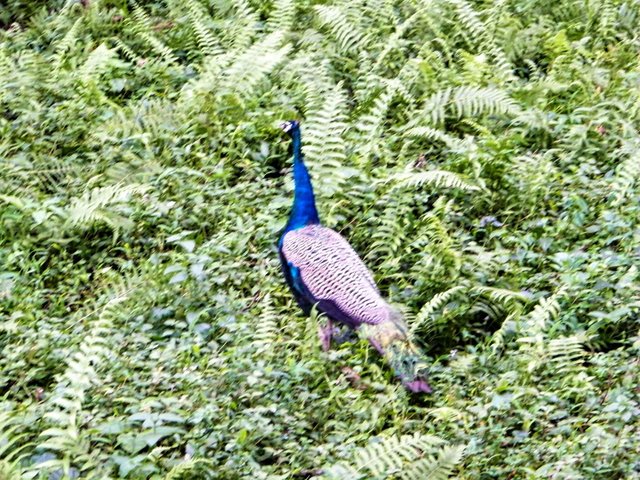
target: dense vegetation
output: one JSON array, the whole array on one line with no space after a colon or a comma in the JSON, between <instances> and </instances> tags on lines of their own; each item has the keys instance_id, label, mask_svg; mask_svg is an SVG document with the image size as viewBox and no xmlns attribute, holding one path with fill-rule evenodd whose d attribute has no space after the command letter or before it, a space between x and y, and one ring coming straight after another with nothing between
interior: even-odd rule
<instances>
[{"instance_id":1,"label":"dense vegetation","mask_svg":"<svg viewBox=\"0 0 640 480\"><path fill-rule=\"evenodd\" d=\"M346 0L330 3L305 0L174 0L133 3L116 0L19 2L2 7L0 21L0 478L255 479L333 478L338 479L520 479L624 479L640 477L639 328L640 266L640 3L629 1ZM404 310L416 339L430 356L432 395L417 399L405 391L364 341L343 344L322 354L316 334L319 318L302 317L279 273L275 241L287 218L292 192L289 146L276 125L289 117L302 119L306 154L324 223L342 232L370 266L385 295Z\"/></svg>"}]
</instances>

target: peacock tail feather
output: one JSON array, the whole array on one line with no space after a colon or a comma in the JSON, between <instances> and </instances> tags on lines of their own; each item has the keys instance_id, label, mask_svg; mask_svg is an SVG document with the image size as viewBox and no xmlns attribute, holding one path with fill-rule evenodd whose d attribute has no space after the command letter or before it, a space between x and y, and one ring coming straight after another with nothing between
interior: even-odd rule
<instances>
[{"instance_id":1,"label":"peacock tail feather","mask_svg":"<svg viewBox=\"0 0 640 480\"><path fill-rule=\"evenodd\" d=\"M376 325L362 325L359 330L361 336L367 339L385 359L403 385L413 392L424 392L429 393L433 390L426 381L425 373L428 365L423 361L424 356L420 350L410 339L407 326L400 314L396 311L391 320Z\"/></svg>"}]
</instances>

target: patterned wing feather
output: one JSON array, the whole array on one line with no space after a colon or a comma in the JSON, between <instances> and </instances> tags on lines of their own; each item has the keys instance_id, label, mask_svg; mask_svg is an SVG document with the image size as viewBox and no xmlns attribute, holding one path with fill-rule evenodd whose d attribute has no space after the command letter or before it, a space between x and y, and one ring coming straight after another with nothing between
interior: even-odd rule
<instances>
[{"instance_id":1,"label":"patterned wing feather","mask_svg":"<svg viewBox=\"0 0 640 480\"><path fill-rule=\"evenodd\" d=\"M345 239L335 231L319 225L310 225L305 227L287 232L282 239L281 254L290 269L295 269L304 288L298 289L298 294L309 297L304 299L313 304L317 303L319 309L334 319L355 327L364 324L376 324L390 320L395 312L382 298L371 274L357 254Z\"/></svg>"}]
</instances>

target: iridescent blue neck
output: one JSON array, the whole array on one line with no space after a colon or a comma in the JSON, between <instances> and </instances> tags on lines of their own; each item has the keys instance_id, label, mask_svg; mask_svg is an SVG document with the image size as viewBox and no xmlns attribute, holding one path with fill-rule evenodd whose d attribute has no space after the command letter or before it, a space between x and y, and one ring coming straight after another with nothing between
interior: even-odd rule
<instances>
[{"instance_id":1,"label":"iridescent blue neck","mask_svg":"<svg viewBox=\"0 0 640 480\"><path fill-rule=\"evenodd\" d=\"M294 192L294 200L291 213L286 227L285 232L297 229L308 225L321 223L317 212L311 179L304 163L301 148L301 135L299 127L295 126L291 133L293 146L294 163L293 167L295 191Z\"/></svg>"}]
</instances>

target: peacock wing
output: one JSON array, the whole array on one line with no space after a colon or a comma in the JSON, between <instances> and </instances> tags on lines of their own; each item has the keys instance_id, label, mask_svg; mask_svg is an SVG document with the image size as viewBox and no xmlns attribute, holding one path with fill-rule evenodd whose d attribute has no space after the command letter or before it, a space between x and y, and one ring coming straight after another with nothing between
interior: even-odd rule
<instances>
[{"instance_id":1,"label":"peacock wing","mask_svg":"<svg viewBox=\"0 0 640 480\"><path fill-rule=\"evenodd\" d=\"M318 309L335 320L357 327L362 324L376 324L389 320L393 314L393 310L381 297L372 275L357 254L345 239L335 231L319 225L310 225L305 227L287 232L282 239L281 253L290 271L294 272L293 287L298 295L302 295L309 303L318 305Z\"/></svg>"}]
</instances>

